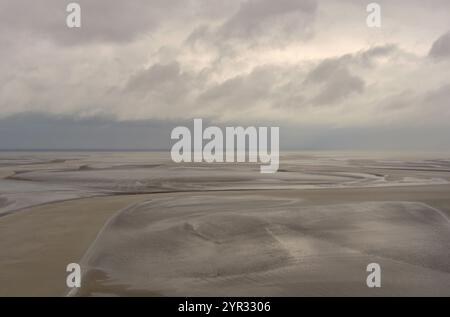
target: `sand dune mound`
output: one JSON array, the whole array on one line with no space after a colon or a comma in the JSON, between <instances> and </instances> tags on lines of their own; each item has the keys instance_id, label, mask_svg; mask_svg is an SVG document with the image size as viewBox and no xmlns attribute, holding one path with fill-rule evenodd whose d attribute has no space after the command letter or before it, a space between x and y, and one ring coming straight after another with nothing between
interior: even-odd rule
<instances>
[{"instance_id":1,"label":"sand dune mound","mask_svg":"<svg viewBox=\"0 0 450 317\"><path fill-rule=\"evenodd\" d=\"M112 219L100 235L84 259L84 266L88 268L80 295L111 294L202 295L318 295L345 294L364 295L371 291L365 284L367 263L376 262L383 266L383 287L375 292L384 295L450 293L450 270L447 265L450 261L450 236L448 219L438 211L422 203L406 202L372 202L319 206L305 206L301 200L285 200L269 197L240 195L233 198L219 195L166 199L155 199L125 210Z\"/></svg>"}]
</instances>

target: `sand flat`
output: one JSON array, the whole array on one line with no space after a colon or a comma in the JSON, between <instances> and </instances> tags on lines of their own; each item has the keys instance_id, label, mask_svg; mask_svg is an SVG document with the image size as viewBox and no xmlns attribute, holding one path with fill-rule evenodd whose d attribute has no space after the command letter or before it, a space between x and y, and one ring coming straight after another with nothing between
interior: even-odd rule
<instances>
[{"instance_id":1,"label":"sand flat","mask_svg":"<svg viewBox=\"0 0 450 317\"><path fill-rule=\"evenodd\" d=\"M93 241L105 222L117 211L126 206L145 199L145 196L118 196L114 197L99 197L53 203L25 209L13 214L0 217L0 296L62 296L67 292L65 282L66 274L65 270L67 263L78 262Z\"/></svg>"},{"instance_id":2,"label":"sand flat","mask_svg":"<svg viewBox=\"0 0 450 317\"><path fill-rule=\"evenodd\" d=\"M169 197L156 197L117 214L99 236L83 263L87 270L85 286L77 295L137 295L198 296L218 295L223 296L299 296L362 295L413 296L450 295L450 224L446 215L423 203L399 201L356 202L324 205L307 203L302 199L283 199L275 193L238 193L194 193L190 196L176 194ZM366 265L373 262L381 263L385 273L385 288L373 291L365 286ZM289 195L305 196L302 191L289 191Z\"/></svg>"},{"instance_id":3,"label":"sand flat","mask_svg":"<svg viewBox=\"0 0 450 317\"><path fill-rule=\"evenodd\" d=\"M321 232L315 229L316 235L305 236L301 239L282 223L270 223L270 217L259 221L252 219L255 213L269 211L278 205L284 210L293 204L300 203L307 207L334 205L371 201L401 201L412 200L420 203L414 207L422 209L421 201L431 204L418 214L424 213L430 216L427 221L438 222L439 231L446 237L445 217L450 209L449 187L445 186L414 187L412 193L410 187L349 189L303 190L253 191L242 193L238 191L126 195L90 198L53 203L26 209L0 218L0 268L3 273L0 277L0 294L6 296L24 295L35 296L58 296L67 294L65 282L67 263L80 261L108 220L121 209L139 203L144 207L141 212L153 220L121 221L130 232L155 225L156 235L146 237L143 251L132 244L125 247L137 255L153 257L159 252L164 254L177 239L186 242L193 238L196 242L185 249L186 255L182 258L191 260L191 266L174 258L150 269L145 261L132 269L141 281L143 276L158 276L163 277L157 284L165 287L138 287L125 275L123 282L108 275L107 270L91 268L84 281L84 287L78 295L134 295L157 296L171 294L186 295L182 288L178 293L169 290L180 283L187 283L181 276L174 276L171 282L161 272L168 269L176 275L176 267L185 269L202 267L195 261L206 260L204 252L217 252L212 246L231 235L249 243L239 251L231 243L229 252L223 252L223 258L207 265L208 276L199 277L190 291L194 295L210 294L261 295L310 295L359 294L367 288L358 284L366 273L360 269L365 262L374 260L389 267L386 285L395 285L396 294L409 295L448 295L446 264L449 253L445 246L437 254L428 256L428 263L440 262L439 266L416 265L386 256L376 255L369 257L351 247L338 247L316 236ZM210 203L211 195L220 195L221 199L231 200L239 204L241 209L253 210L253 215L227 215L222 212L237 211L234 205L217 204L220 200L216 198L213 209L222 211L221 216L207 215L208 221L191 220L193 210L205 214L212 208ZM239 262L233 255L240 254L245 255L247 249L254 249L255 253L247 268L240 268L240 274L217 275L239 269ZM307 270L298 270L291 264L302 257L310 260ZM172 234L163 233L176 222L184 223ZM420 251L416 244L406 244L400 250ZM126 238L110 251L118 256L123 249L118 246L127 242ZM324 263L330 260L336 263L334 274ZM263 230L250 234L253 225L262 226ZM434 235L422 230L421 234L425 241ZM415 221L409 234L416 235L414 227L420 226L420 222ZM439 207L444 216L438 214L430 208ZM339 231L342 225L335 221L332 226ZM425 244L423 250L438 250ZM343 277L339 280L332 279L333 274ZM381 244L390 244L387 235L380 235L388 239ZM372 242L377 240L376 235L367 239ZM384 295L382 291L373 291L375 295ZM320 254L313 254L311 250L321 250ZM133 267L133 261L129 261L126 267ZM412 283L417 287L403 289ZM287 217L287 223L294 223L293 219ZM153 208L153 212L148 215L147 208ZM175 216L167 218L169 210ZM160 243L164 236L168 238L166 242ZM283 288L276 284L276 280L283 284ZM438 235L439 241L448 241ZM355 272L349 275L346 268ZM408 225L408 218L401 222ZM236 224L245 226L240 230ZM359 222L365 220L358 215ZM328 210L340 211L334 207ZM364 240L357 238L354 243ZM327 255L327 250L334 251ZM105 239L112 242L116 239ZM370 233L370 228L364 230Z\"/></svg>"},{"instance_id":4,"label":"sand flat","mask_svg":"<svg viewBox=\"0 0 450 317\"><path fill-rule=\"evenodd\" d=\"M205 260L205 252L217 252L212 246L231 235L247 242L247 247L236 253L233 243L224 255L246 254L246 250L260 245L248 267L240 269L240 274L217 275L239 269L235 257L223 257L207 265L208 277L199 275L191 292L196 295L208 294L263 295L310 295L359 294L367 288L358 284L366 275L360 266L369 260L375 260L389 267L387 285L394 285L398 295L438 295L447 294L447 273L441 267L446 265L449 252L444 249L436 259L442 263L439 268L413 264L377 255L369 257L351 247L339 247L313 235L305 236L301 239L282 223L270 223L270 217L259 221L252 219L255 213L273 210L276 205L285 210L299 203L307 207L327 206L374 201L402 201L413 200L417 202L428 202L431 209L437 206L447 216L450 209L449 186L414 187L413 193L410 187L349 189L307 190L250 191L243 193L236 191L126 195L90 198L53 203L26 209L0 218L0 269L5 273L0 276L1 295L58 296L67 294L65 283L65 266L71 262L80 262L107 221L121 209L141 202L141 211L146 217L151 216L151 222L138 217L136 221L120 221L131 232L154 226L156 236L147 236L143 251L132 244L125 247L136 255L153 258L157 251L164 254L177 239L186 242L193 238L196 242L185 249L186 255L182 258L191 260L191 266L174 258L150 269L145 261L132 269L141 281L143 276L162 276L157 284L166 287L137 287L127 276L121 281L105 270L83 265L84 269L91 268L83 281L84 287L78 295L133 295L156 296L171 294L181 295L186 292L173 293L170 289L181 283L187 283L181 276L177 276L177 267L186 270L200 267L196 261ZM233 205L217 204L220 200L215 198L214 210L222 210L220 217L207 213L212 208L209 199L219 194L221 199L232 200L243 209L252 210L252 215L242 214L236 222L235 216L222 213L238 210ZM440 232L445 235L449 231L445 227L445 218L427 207L432 222L439 222ZM306 270L299 270L291 264L303 257L311 261ZM172 226L174 222L184 223L179 227L180 232L168 235L163 232ZM207 215L208 221L191 220L193 210ZM123 249L118 246L128 240L120 240L112 250L118 256ZM337 264L333 274L325 263L331 259ZM167 269L175 274L171 282L161 272ZM257 231L253 234L247 233L253 225L262 226L263 230ZM415 250L418 245L405 243L404 250ZM426 239L434 235L422 230L422 236ZM401 288L412 283L417 287L405 289ZM337 230L343 226L336 222L332 225ZM345 274L346 268L351 268L354 274ZM337 281L331 277L336 275L344 277ZM126 267L133 267L133 261L129 261ZM276 280L284 284L283 288L276 284ZM147 208L153 208L153 212L148 215ZM386 293L374 290L374 295ZM168 238L166 242L160 243L164 236ZM288 216L287 223L295 223ZM435 286L432 281L443 281ZM175 217L166 218L171 212ZM413 225L410 234L415 235ZM322 253L313 255L318 249ZM245 227L240 229L236 223ZM105 240L112 242L117 238ZM369 241L377 240L373 236ZM395 279L389 283L389 277Z\"/></svg>"},{"instance_id":5,"label":"sand flat","mask_svg":"<svg viewBox=\"0 0 450 317\"><path fill-rule=\"evenodd\" d=\"M172 164L162 153L51 153L3 154L4 171L20 170L13 178L0 179L0 295L67 295L65 266L71 262L81 263L84 270L83 289L71 295L143 295L150 296L173 295L321 295L448 295L450 192L450 163L446 158L418 158L392 159L373 157L324 156L297 153L283 154L281 170L273 175L260 175L258 166L229 164ZM383 265L383 289L367 293L365 267L370 260Z\"/></svg>"}]
</instances>

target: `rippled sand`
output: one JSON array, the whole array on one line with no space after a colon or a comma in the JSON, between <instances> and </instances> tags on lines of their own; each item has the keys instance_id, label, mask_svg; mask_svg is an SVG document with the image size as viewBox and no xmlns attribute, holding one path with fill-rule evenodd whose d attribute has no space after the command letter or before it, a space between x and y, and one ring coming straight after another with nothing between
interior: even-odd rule
<instances>
[{"instance_id":1,"label":"rippled sand","mask_svg":"<svg viewBox=\"0 0 450 317\"><path fill-rule=\"evenodd\" d=\"M78 295L124 295L136 293L144 295L206 296L211 295L238 296L266 295L277 296L318 295L419 295L450 295L450 222L445 215L422 203L408 202L372 202L318 206L313 206L296 199L283 199L270 195L236 195L206 195L176 198L152 199L122 211L109 222L84 259L88 282ZM383 269L383 288L375 291L365 286L366 266L372 262L380 263Z\"/></svg>"}]
</instances>

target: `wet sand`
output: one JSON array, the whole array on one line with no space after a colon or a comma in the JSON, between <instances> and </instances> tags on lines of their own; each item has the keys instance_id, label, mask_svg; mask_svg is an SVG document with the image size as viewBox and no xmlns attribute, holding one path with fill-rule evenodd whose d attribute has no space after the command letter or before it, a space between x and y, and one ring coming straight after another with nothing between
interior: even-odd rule
<instances>
[{"instance_id":1,"label":"wet sand","mask_svg":"<svg viewBox=\"0 0 450 317\"><path fill-rule=\"evenodd\" d=\"M231 193L211 193L155 198L127 209L115 216L108 224L83 260L83 266L88 269L84 278L88 281L76 295L87 296L141 295L146 296L321 296L450 296L450 221L446 214L422 202L386 201L366 201L374 192L368 189L357 194L363 202L348 202L349 190L320 190L322 195L336 197L326 205L322 205L326 198L317 199L317 191L303 191ZM370 290L365 283L367 265L373 262L379 263L383 270L383 288ZM391 197L402 198L402 190L390 190ZM210 206L215 203L214 211Z\"/></svg>"},{"instance_id":2,"label":"wet sand","mask_svg":"<svg viewBox=\"0 0 450 317\"><path fill-rule=\"evenodd\" d=\"M450 249L449 227L446 218L450 213L450 186L424 186L417 187L311 190L251 191L246 192L232 191L209 193L180 193L133 195L91 198L48 204L27 209L0 218L0 269L3 273L0 278L0 294L4 296L25 295L29 296L66 295L68 290L65 286L65 267L69 262L81 262L85 273L82 289L75 295L103 296L220 295L302 296L367 295L450 295L449 263ZM325 228L344 232L350 220L356 222L367 239L369 247L382 236L382 252L368 253L363 247L350 244L363 240L350 231L339 237L344 244L336 242L337 236L328 237ZM365 287L365 265L371 262L378 262L385 268L382 288L377 290ZM355 213L368 201L376 202L368 216L346 214L352 205ZM304 218L312 224L318 211L331 220L316 227L306 227ZM395 224L388 232L382 231L370 237L370 224L375 228ZM404 207L398 204L383 205L387 201L415 201ZM294 215L303 209L303 221ZM413 221L406 216L413 212L417 213ZM375 226L377 217L386 217ZM118 264L117 259L126 259L126 263ZM439 208L443 215L437 213L431 208ZM128 207L126 212L117 213L120 209ZM105 223L116 214L110 223L104 227ZM391 235L401 229L403 234ZM403 258L396 258L402 252Z\"/></svg>"},{"instance_id":3,"label":"wet sand","mask_svg":"<svg viewBox=\"0 0 450 317\"><path fill-rule=\"evenodd\" d=\"M116 197L104 197L84 199L47 204L22 210L16 213L0 217L0 296L63 296L67 291L65 282L66 276L65 268L68 263L78 262L94 240L97 234L109 217L122 208L130 204L144 200L146 196L118 196Z\"/></svg>"}]
</instances>

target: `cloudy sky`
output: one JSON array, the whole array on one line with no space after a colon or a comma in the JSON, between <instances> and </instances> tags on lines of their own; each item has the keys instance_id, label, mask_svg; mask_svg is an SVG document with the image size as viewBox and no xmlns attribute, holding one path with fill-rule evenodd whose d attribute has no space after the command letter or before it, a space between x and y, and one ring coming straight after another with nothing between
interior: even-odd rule
<instances>
[{"instance_id":1,"label":"cloudy sky","mask_svg":"<svg viewBox=\"0 0 450 317\"><path fill-rule=\"evenodd\" d=\"M366 7L371 1L351 0L80 0L82 28L66 28L66 5L71 1L57 0L0 0L0 148L169 148L170 129L197 117L216 125L275 125L281 127L281 144L288 148L312 149L365 148L450 150L450 0L379 0L382 15L381 28L368 28Z\"/></svg>"}]
</instances>

